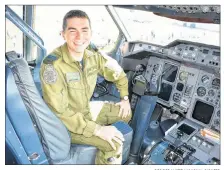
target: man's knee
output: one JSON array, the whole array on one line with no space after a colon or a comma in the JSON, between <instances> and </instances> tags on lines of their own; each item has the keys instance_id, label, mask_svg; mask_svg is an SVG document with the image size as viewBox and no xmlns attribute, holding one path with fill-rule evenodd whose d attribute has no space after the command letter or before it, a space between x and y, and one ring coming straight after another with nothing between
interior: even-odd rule
<instances>
[{"instance_id":1,"label":"man's knee","mask_svg":"<svg viewBox=\"0 0 224 170\"><path fill-rule=\"evenodd\" d=\"M127 123L131 120L132 116L132 111L127 117L122 119L122 121L126 122Z\"/></svg>"},{"instance_id":2,"label":"man's knee","mask_svg":"<svg viewBox=\"0 0 224 170\"><path fill-rule=\"evenodd\" d=\"M96 147L101 150L105 152L118 152L119 149L121 145L120 144L113 140L113 142L116 148L116 150L113 149L109 143L109 142L106 141L96 136L88 137L86 137L82 135L71 133L72 143L78 144L91 145Z\"/></svg>"},{"instance_id":3,"label":"man's knee","mask_svg":"<svg viewBox=\"0 0 224 170\"><path fill-rule=\"evenodd\" d=\"M120 117L119 114L120 110L120 106L116 106L115 104L111 104L111 111L108 116L109 116L108 119L112 119L112 120L112 121L108 121L111 122L113 121L113 119L115 119L117 120L112 123L115 123L117 121L123 121L127 123L131 120L132 116L132 112L127 116L124 118L122 118L122 114Z\"/></svg>"},{"instance_id":4,"label":"man's knee","mask_svg":"<svg viewBox=\"0 0 224 170\"><path fill-rule=\"evenodd\" d=\"M116 146L116 150L113 150L112 147L107 151L105 151L99 150L96 156L95 164L96 163L97 164L121 164L122 160L122 157L123 145L121 145L116 142L114 142L115 146Z\"/></svg>"}]
</instances>

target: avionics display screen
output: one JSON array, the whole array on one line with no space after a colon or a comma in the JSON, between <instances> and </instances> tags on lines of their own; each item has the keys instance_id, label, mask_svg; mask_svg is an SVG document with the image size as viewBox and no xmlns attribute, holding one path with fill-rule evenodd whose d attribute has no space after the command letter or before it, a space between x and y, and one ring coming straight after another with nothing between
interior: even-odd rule
<instances>
[{"instance_id":1,"label":"avionics display screen","mask_svg":"<svg viewBox=\"0 0 224 170\"><path fill-rule=\"evenodd\" d=\"M165 63L163 69L162 75L162 79L163 79L170 82L174 82L175 80L178 69L178 67L167 63Z\"/></svg>"},{"instance_id":2,"label":"avionics display screen","mask_svg":"<svg viewBox=\"0 0 224 170\"><path fill-rule=\"evenodd\" d=\"M179 130L183 132L188 135L189 135L194 132L195 129L190 126L186 125L187 124L182 124L182 125L178 127L178 131Z\"/></svg>"},{"instance_id":3,"label":"avionics display screen","mask_svg":"<svg viewBox=\"0 0 224 170\"><path fill-rule=\"evenodd\" d=\"M160 98L166 101L169 101L172 90L172 86L168 84L164 83L162 83L161 86L161 90L159 95L157 96Z\"/></svg>"},{"instance_id":4,"label":"avionics display screen","mask_svg":"<svg viewBox=\"0 0 224 170\"><path fill-rule=\"evenodd\" d=\"M220 56L220 52L218 51L213 51L213 53L212 54L216 56Z\"/></svg>"},{"instance_id":5,"label":"avionics display screen","mask_svg":"<svg viewBox=\"0 0 224 170\"><path fill-rule=\"evenodd\" d=\"M194 108L193 112L192 117L200 122L204 123L205 124L209 124L210 121L214 110L214 107L205 103L201 102L202 101L197 101Z\"/></svg>"},{"instance_id":6,"label":"avionics display screen","mask_svg":"<svg viewBox=\"0 0 224 170\"><path fill-rule=\"evenodd\" d=\"M205 49L203 49L203 53L206 54L208 54L209 50Z\"/></svg>"},{"instance_id":7,"label":"avionics display screen","mask_svg":"<svg viewBox=\"0 0 224 170\"><path fill-rule=\"evenodd\" d=\"M190 47L189 50L192 51L194 50L194 47Z\"/></svg>"}]
</instances>

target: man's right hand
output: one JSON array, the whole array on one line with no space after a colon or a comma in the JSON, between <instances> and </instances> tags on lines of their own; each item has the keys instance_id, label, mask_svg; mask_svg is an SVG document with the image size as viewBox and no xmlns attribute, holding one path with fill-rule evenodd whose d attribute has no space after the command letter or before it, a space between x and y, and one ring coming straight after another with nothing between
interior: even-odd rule
<instances>
[{"instance_id":1,"label":"man's right hand","mask_svg":"<svg viewBox=\"0 0 224 170\"><path fill-rule=\"evenodd\" d=\"M115 144L114 144L112 140L116 141L117 142L121 145L124 140L123 134L119 131L118 131L116 127L112 126L102 126L98 125L98 126L95 130L94 134L102 139L108 142L109 142L109 143L114 150L116 150Z\"/></svg>"}]
</instances>

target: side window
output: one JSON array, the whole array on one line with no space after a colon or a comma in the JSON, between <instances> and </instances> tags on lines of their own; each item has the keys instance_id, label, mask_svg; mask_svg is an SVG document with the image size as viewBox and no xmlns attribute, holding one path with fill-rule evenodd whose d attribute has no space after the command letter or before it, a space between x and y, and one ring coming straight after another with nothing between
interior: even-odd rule
<instances>
[{"instance_id":1,"label":"side window","mask_svg":"<svg viewBox=\"0 0 224 170\"><path fill-rule=\"evenodd\" d=\"M22 31L20 31L18 27L13 24L10 20L6 19L5 20L5 32L6 48L6 52L12 51L16 51L18 53L23 54L23 35ZM8 6L13 10L21 17L23 16L23 7L21 6Z\"/></svg>"},{"instance_id":2,"label":"side window","mask_svg":"<svg viewBox=\"0 0 224 170\"><path fill-rule=\"evenodd\" d=\"M100 49L104 50L105 52L109 52L114 48L118 38L119 31L112 19L104 6L42 6L36 5L36 11L35 26L34 28L37 33L43 39L48 54L55 48L59 46L65 42L60 34L62 30L63 17L66 13L71 10L77 9L85 11L90 18L91 22L92 32L92 42ZM47 11L47 13L43 11Z\"/></svg>"}]
</instances>

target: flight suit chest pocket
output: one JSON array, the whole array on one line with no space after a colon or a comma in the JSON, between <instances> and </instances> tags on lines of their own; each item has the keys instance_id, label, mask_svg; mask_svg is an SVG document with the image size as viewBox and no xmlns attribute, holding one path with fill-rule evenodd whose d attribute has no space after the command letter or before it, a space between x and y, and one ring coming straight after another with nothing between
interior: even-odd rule
<instances>
[{"instance_id":1,"label":"flight suit chest pocket","mask_svg":"<svg viewBox=\"0 0 224 170\"><path fill-rule=\"evenodd\" d=\"M68 74L67 72L65 76L68 88L74 89L78 89L76 90L81 89L79 90L84 89L84 86L81 80L82 80L79 72L69 72Z\"/></svg>"}]
</instances>

